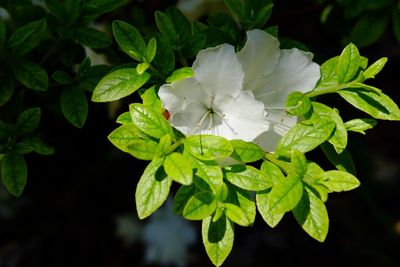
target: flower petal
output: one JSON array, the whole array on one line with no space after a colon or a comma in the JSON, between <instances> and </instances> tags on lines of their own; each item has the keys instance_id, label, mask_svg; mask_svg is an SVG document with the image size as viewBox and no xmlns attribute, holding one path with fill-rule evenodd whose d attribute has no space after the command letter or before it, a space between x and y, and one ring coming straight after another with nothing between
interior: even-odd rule
<instances>
[{"instance_id":1,"label":"flower petal","mask_svg":"<svg viewBox=\"0 0 400 267\"><path fill-rule=\"evenodd\" d=\"M307 92L312 90L315 86L320 77L320 69L318 64L312 62L313 54L293 48L294 49L285 49L281 51L279 62L277 67L270 75L266 76L264 81L265 87L258 89L254 92L255 98L265 104L266 108L279 106L284 108L286 99L289 94L294 91Z\"/></svg>"},{"instance_id":2,"label":"flower petal","mask_svg":"<svg viewBox=\"0 0 400 267\"><path fill-rule=\"evenodd\" d=\"M240 95L237 98L228 100L222 105L217 108L221 116L222 124L217 127L218 134L228 139L240 139L246 141L251 141L261 133L268 129L269 125L264 115L264 105L260 102L254 99L254 94L250 91L242 91Z\"/></svg>"},{"instance_id":3,"label":"flower petal","mask_svg":"<svg viewBox=\"0 0 400 267\"><path fill-rule=\"evenodd\" d=\"M171 84L166 84L161 86L159 90L158 94L162 102L164 107L168 110L171 115L173 115L180 110L193 103L197 103L199 105L207 105L210 100L207 93L199 83L198 81L193 78L188 78L177 81Z\"/></svg>"},{"instance_id":4,"label":"flower petal","mask_svg":"<svg viewBox=\"0 0 400 267\"><path fill-rule=\"evenodd\" d=\"M282 136L277 133L272 129L269 130L264 132L255 138L253 142L261 147L265 151L269 152L273 152Z\"/></svg>"},{"instance_id":5,"label":"flower petal","mask_svg":"<svg viewBox=\"0 0 400 267\"><path fill-rule=\"evenodd\" d=\"M195 77L201 84L208 93L210 95L215 97L215 101L218 102L228 96L235 97L239 94L243 84L244 73L240 64L235 54L234 47L228 44L224 44L219 46L202 50L198 54L196 59L193 64L193 68L195 73Z\"/></svg>"},{"instance_id":6,"label":"flower petal","mask_svg":"<svg viewBox=\"0 0 400 267\"><path fill-rule=\"evenodd\" d=\"M245 73L243 88L247 90L256 90L264 87L264 77L272 72L276 67L278 63L280 55L279 43L278 39L267 33L261 30L256 29L251 31L247 31L247 40L243 48L236 54L239 60Z\"/></svg>"}]
</instances>

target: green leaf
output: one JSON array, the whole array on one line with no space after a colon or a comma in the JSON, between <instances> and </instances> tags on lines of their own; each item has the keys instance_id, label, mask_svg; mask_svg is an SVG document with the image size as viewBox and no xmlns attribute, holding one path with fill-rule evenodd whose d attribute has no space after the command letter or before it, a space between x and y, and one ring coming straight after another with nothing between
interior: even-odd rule
<instances>
[{"instance_id":1,"label":"green leaf","mask_svg":"<svg viewBox=\"0 0 400 267\"><path fill-rule=\"evenodd\" d=\"M26 110L20 114L17 120L16 127L19 134L27 134L33 132L38 126L40 122L41 116L41 110L38 106L34 108L30 108Z\"/></svg>"},{"instance_id":2,"label":"green leaf","mask_svg":"<svg viewBox=\"0 0 400 267\"><path fill-rule=\"evenodd\" d=\"M244 226L249 226L251 223L246 216L245 212L239 207L233 204L229 203L224 203L225 213L228 218L233 222L239 225Z\"/></svg>"},{"instance_id":3,"label":"green leaf","mask_svg":"<svg viewBox=\"0 0 400 267\"><path fill-rule=\"evenodd\" d=\"M88 15L95 16L113 11L128 2L126 1L128 0L91 0L86 2L83 6L83 12Z\"/></svg>"},{"instance_id":4,"label":"green leaf","mask_svg":"<svg viewBox=\"0 0 400 267\"><path fill-rule=\"evenodd\" d=\"M1 163L2 175L2 181L6 189L14 196L19 197L22 193L25 187L27 180L27 166L23 156L18 154L6 154L2 159Z\"/></svg>"},{"instance_id":5,"label":"green leaf","mask_svg":"<svg viewBox=\"0 0 400 267\"><path fill-rule=\"evenodd\" d=\"M365 135L365 131L369 129L372 129L377 123L377 121L373 119L369 118L363 118L359 119L354 119L346 122L345 125L345 126L348 132L349 131L358 132Z\"/></svg>"},{"instance_id":6,"label":"green leaf","mask_svg":"<svg viewBox=\"0 0 400 267\"><path fill-rule=\"evenodd\" d=\"M91 66L89 70L85 75L80 81L79 87L89 92L93 93L94 90L96 86L103 77L107 74L109 70L109 66L105 65L94 65L96 66Z\"/></svg>"},{"instance_id":7,"label":"green leaf","mask_svg":"<svg viewBox=\"0 0 400 267\"><path fill-rule=\"evenodd\" d=\"M79 66L78 73L80 79L84 78L89 72L91 67L91 61L89 57L86 57L81 63Z\"/></svg>"},{"instance_id":8,"label":"green leaf","mask_svg":"<svg viewBox=\"0 0 400 267\"><path fill-rule=\"evenodd\" d=\"M194 71L192 68L188 67L184 67L174 71L167 79L166 82L168 83L172 83L181 80L181 79L190 78L194 76Z\"/></svg>"},{"instance_id":9,"label":"green leaf","mask_svg":"<svg viewBox=\"0 0 400 267\"><path fill-rule=\"evenodd\" d=\"M6 40L7 37L6 26L3 20L4 19L0 17L0 46L2 46Z\"/></svg>"},{"instance_id":10,"label":"green leaf","mask_svg":"<svg viewBox=\"0 0 400 267\"><path fill-rule=\"evenodd\" d=\"M132 120L130 114L130 112L128 111L126 112L125 112L119 115L116 121L117 123L124 124L128 124L128 123L132 124Z\"/></svg>"},{"instance_id":11,"label":"green leaf","mask_svg":"<svg viewBox=\"0 0 400 267\"><path fill-rule=\"evenodd\" d=\"M172 138L171 135L168 134L159 139L158 149L161 156L165 156L167 154L171 153L170 149L171 149L172 142ZM188 158L187 161L189 161ZM190 165L190 162L189 163Z\"/></svg>"},{"instance_id":12,"label":"green leaf","mask_svg":"<svg viewBox=\"0 0 400 267\"><path fill-rule=\"evenodd\" d=\"M262 159L265 153L260 147L255 144L250 142L246 142L242 140L231 140L230 142L234 150L234 152L232 155L233 158L246 163L249 162L253 162Z\"/></svg>"},{"instance_id":13,"label":"green leaf","mask_svg":"<svg viewBox=\"0 0 400 267\"><path fill-rule=\"evenodd\" d=\"M338 56L330 59L323 63L320 68L321 73L321 77L315 89L313 90L317 91L325 89L326 87L330 87L335 86L339 84L337 75L336 71L339 58Z\"/></svg>"},{"instance_id":14,"label":"green leaf","mask_svg":"<svg viewBox=\"0 0 400 267\"><path fill-rule=\"evenodd\" d=\"M357 89L346 89L338 91L339 95L352 105L357 108L365 112L370 115L375 119L392 120L400 121L400 111L396 103L388 96L383 93L374 92Z\"/></svg>"},{"instance_id":15,"label":"green leaf","mask_svg":"<svg viewBox=\"0 0 400 267\"><path fill-rule=\"evenodd\" d=\"M45 70L40 66L36 64L26 60L19 60L13 64L13 71L17 79L24 85L28 88L39 91L46 91L48 87L48 76Z\"/></svg>"},{"instance_id":16,"label":"green leaf","mask_svg":"<svg viewBox=\"0 0 400 267\"><path fill-rule=\"evenodd\" d=\"M271 179L262 172L255 168L251 166L243 165L233 165L229 170L225 172L226 178L229 182L243 189L251 191L261 191L269 188L273 185Z\"/></svg>"},{"instance_id":17,"label":"green leaf","mask_svg":"<svg viewBox=\"0 0 400 267\"><path fill-rule=\"evenodd\" d=\"M93 93L92 101L97 102L106 102L118 100L131 94L137 90L142 86L150 79L150 75L148 73L144 73L141 75L138 74L135 68L122 68L124 69L119 69L103 77L97 85Z\"/></svg>"},{"instance_id":18,"label":"green leaf","mask_svg":"<svg viewBox=\"0 0 400 267\"><path fill-rule=\"evenodd\" d=\"M215 266L221 266L230 253L232 249L234 241L234 230L233 226L230 222L226 216L221 216L217 221L213 222L211 217L204 219L202 223L202 235L203 243L205 247L207 254L210 259Z\"/></svg>"},{"instance_id":19,"label":"green leaf","mask_svg":"<svg viewBox=\"0 0 400 267\"><path fill-rule=\"evenodd\" d=\"M336 192L349 191L354 189L358 187L360 184L359 180L354 176L351 174L344 171L332 170L333 171L329 171L325 172L322 178L322 183L332 192Z\"/></svg>"},{"instance_id":20,"label":"green leaf","mask_svg":"<svg viewBox=\"0 0 400 267\"><path fill-rule=\"evenodd\" d=\"M164 163L164 168L167 175L175 181L184 185L190 185L192 182L193 176L193 172L192 167L189 161L181 154L174 152L167 156L166 157Z\"/></svg>"},{"instance_id":21,"label":"green leaf","mask_svg":"<svg viewBox=\"0 0 400 267\"><path fill-rule=\"evenodd\" d=\"M295 217L298 222L302 227L305 232L315 239L323 243L328 233L329 225L329 221L328 214L326 208L324 204L309 188L305 187L303 195L300 201L297 206L293 209L293 213Z\"/></svg>"},{"instance_id":22,"label":"green leaf","mask_svg":"<svg viewBox=\"0 0 400 267\"><path fill-rule=\"evenodd\" d=\"M8 47L12 48L12 52L17 56L21 56L27 53L36 47L41 41L47 26L46 24L46 20L42 19L43 20L34 21L29 23L19 28L9 37L8 42Z\"/></svg>"},{"instance_id":23,"label":"green leaf","mask_svg":"<svg viewBox=\"0 0 400 267\"><path fill-rule=\"evenodd\" d=\"M196 158L191 154L185 150L186 154L185 156L187 157L191 156L192 160L192 164L193 166L196 170L196 176L200 177L205 180L209 184L211 188L215 189L215 186L221 185L223 181L223 173L220 165L214 161L201 161Z\"/></svg>"},{"instance_id":24,"label":"green leaf","mask_svg":"<svg viewBox=\"0 0 400 267\"><path fill-rule=\"evenodd\" d=\"M77 28L74 35L75 39L80 43L91 48L105 48L111 45L112 44L112 40L109 35L106 34L106 33L93 28Z\"/></svg>"},{"instance_id":25,"label":"green leaf","mask_svg":"<svg viewBox=\"0 0 400 267\"><path fill-rule=\"evenodd\" d=\"M153 63L155 66L157 68L164 74L168 76L175 68L175 56L171 46L166 38L159 34L157 35L156 36L157 46L157 50Z\"/></svg>"},{"instance_id":26,"label":"green leaf","mask_svg":"<svg viewBox=\"0 0 400 267\"><path fill-rule=\"evenodd\" d=\"M138 30L130 24L118 20L113 22L112 26L114 37L118 44L125 53L134 59L142 63L146 58L147 49L146 44L142 36Z\"/></svg>"},{"instance_id":27,"label":"green leaf","mask_svg":"<svg viewBox=\"0 0 400 267\"><path fill-rule=\"evenodd\" d=\"M150 66L150 64L146 62L144 62L139 64L138 64L136 68L136 70L139 75L142 75Z\"/></svg>"},{"instance_id":28,"label":"green leaf","mask_svg":"<svg viewBox=\"0 0 400 267\"><path fill-rule=\"evenodd\" d=\"M274 184L278 183L284 179L285 178L280 168L276 165L269 161L263 161L262 165L261 166L261 171L267 175L271 180L273 183Z\"/></svg>"},{"instance_id":29,"label":"green leaf","mask_svg":"<svg viewBox=\"0 0 400 267\"><path fill-rule=\"evenodd\" d=\"M4 105L5 104L10 100L14 91L14 80L12 76L13 75L7 75L7 74L2 72L1 74L0 72L0 81L1 79L0 88L0 106Z\"/></svg>"},{"instance_id":30,"label":"green leaf","mask_svg":"<svg viewBox=\"0 0 400 267\"><path fill-rule=\"evenodd\" d=\"M128 144L122 145L121 144L118 148L125 152L126 152L135 157L142 160L152 160L159 152L159 147L158 143L150 139L133 139L135 140L130 140Z\"/></svg>"},{"instance_id":31,"label":"green leaf","mask_svg":"<svg viewBox=\"0 0 400 267\"><path fill-rule=\"evenodd\" d=\"M398 42L400 43L400 9L396 8L395 10L394 8L393 15L392 19L393 21L393 31L397 41Z\"/></svg>"},{"instance_id":32,"label":"green leaf","mask_svg":"<svg viewBox=\"0 0 400 267\"><path fill-rule=\"evenodd\" d=\"M203 191L205 192L200 192L193 195L187 202L185 206L183 211L183 215L186 219L191 220L201 220L206 218L210 216L215 210L217 206L217 202L214 196L211 192L207 191Z\"/></svg>"},{"instance_id":33,"label":"green leaf","mask_svg":"<svg viewBox=\"0 0 400 267\"><path fill-rule=\"evenodd\" d=\"M193 155L198 158L202 160L213 160L219 158L227 158L232 154L233 150L232 146L229 141L224 138L218 136L206 135L193 135L186 138L184 142L185 148Z\"/></svg>"},{"instance_id":34,"label":"green leaf","mask_svg":"<svg viewBox=\"0 0 400 267\"><path fill-rule=\"evenodd\" d=\"M346 150L339 154L334 150L333 146L327 143L325 143L321 145L321 147L324 153L332 164L339 170L346 171L350 173L355 174L356 172L355 166L351 156L349 152Z\"/></svg>"},{"instance_id":35,"label":"green leaf","mask_svg":"<svg viewBox=\"0 0 400 267\"><path fill-rule=\"evenodd\" d=\"M272 13L273 4L271 3L264 6L259 10L258 11L254 21L252 25L253 28L262 28L266 24L270 17Z\"/></svg>"},{"instance_id":36,"label":"green leaf","mask_svg":"<svg viewBox=\"0 0 400 267\"><path fill-rule=\"evenodd\" d=\"M146 61L148 62L152 62L156 54L157 48L157 43L155 38L154 37L149 40L149 41L146 48Z\"/></svg>"},{"instance_id":37,"label":"green leaf","mask_svg":"<svg viewBox=\"0 0 400 267\"><path fill-rule=\"evenodd\" d=\"M73 81L73 80L70 76L70 75L63 71L55 71L50 77L58 83L62 85L68 85L72 83Z\"/></svg>"},{"instance_id":38,"label":"green leaf","mask_svg":"<svg viewBox=\"0 0 400 267\"><path fill-rule=\"evenodd\" d=\"M383 10L371 12L366 12L358 21L355 25L351 33L350 38L356 44L361 47L367 46L373 43L379 39L384 32L386 28L388 21L390 13ZM368 32L368 34L364 33Z\"/></svg>"},{"instance_id":39,"label":"green leaf","mask_svg":"<svg viewBox=\"0 0 400 267\"><path fill-rule=\"evenodd\" d=\"M61 109L66 119L73 125L78 128L82 128L86 120L88 113L88 104L86 96L83 91L76 87L68 88L64 89L61 95Z\"/></svg>"},{"instance_id":40,"label":"green leaf","mask_svg":"<svg viewBox=\"0 0 400 267\"><path fill-rule=\"evenodd\" d=\"M174 202L173 211L178 214L182 214L185 206L189 199L194 195L199 192L199 191L193 183L192 185L188 186L182 185L178 190L176 194L175 193Z\"/></svg>"},{"instance_id":41,"label":"green leaf","mask_svg":"<svg viewBox=\"0 0 400 267\"><path fill-rule=\"evenodd\" d=\"M326 186L322 184L322 178L325 172L324 171L320 166L313 162L310 162L308 165L307 171L303 178L303 181L309 185L318 193L319 197L323 202L327 201L329 189Z\"/></svg>"},{"instance_id":42,"label":"green leaf","mask_svg":"<svg viewBox=\"0 0 400 267\"><path fill-rule=\"evenodd\" d=\"M242 18L244 14L244 8L241 0L224 0L225 3L231 12L237 16L238 18Z\"/></svg>"},{"instance_id":43,"label":"green leaf","mask_svg":"<svg viewBox=\"0 0 400 267\"><path fill-rule=\"evenodd\" d=\"M35 152L41 155L50 155L54 154L54 148L50 146L45 143L38 137L32 137L28 138L25 138L20 142L16 144L14 148L15 152L19 153L20 154L24 154L32 152Z\"/></svg>"},{"instance_id":44,"label":"green leaf","mask_svg":"<svg viewBox=\"0 0 400 267\"><path fill-rule=\"evenodd\" d=\"M303 193L303 184L300 177L294 175L290 175L285 179L274 185L270 193L269 208L269 213L274 214L278 214L286 212L292 210L297 204L300 200Z\"/></svg>"},{"instance_id":45,"label":"green leaf","mask_svg":"<svg viewBox=\"0 0 400 267\"><path fill-rule=\"evenodd\" d=\"M332 135L328 141L333 144L335 149L339 154L346 148L348 140L348 136L346 128L342 119L338 113L333 109L323 104L316 102L312 102L313 110L313 115L314 119L322 119L328 121L333 121L336 125L336 126Z\"/></svg>"},{"instance_id":46,"label":"green leaf","mask_svg":"<svg viewBox=\"0 0 400 267\"><path fill-rule=\"evenodd\" d=\"M388 59L387 57L382 57L384 58L381 58L368 67L364 72L364 74L363 74L365 79L375 78L376 75L382 70L386 63Z\"/></svg>"},{"instance_id":47,"label":"green leaf","mask_svg":"<svg viewBox=\"0 0 400 267\"><path fill-rule=\"evenodd\" d=\"M137 185L135 196L137 212L140 219L144 219L150 215L160 207L165 201L167 199L172 181L163 171L162 166L164 159L162 158L157 158L152 161L149 164L146 168Z\"/></svg>"},{"instance_id":48,"label":"green leaf","mask_svg":"<svg viewBox=\"0 0 400 267\"><path fill-rule=\"evenodd\" d=\"M338 62L336 70L337 78L339 83L344 83L350 81L356 74L360 65L360 56L359 52L357 48L354 44L351 43L345 47L340 56Z\"/></svg>"},{"instance_id":49,"label":"green leaf","mask_svg":"<svg viewBox=\"0 0 400 267\"><path fill-rule=\"evenodd\" d=\"M155 19L157 26L157 27L162 34L167 38L172 45L175 45L178 41L178 37L174 25L170 19L167 15L159 11L155 11Z\"/></svg>"},{"instance_id":50,"label":"green leaf","mask_svg":"<svg viewBox=\"0 0 400 267\"><path fill-rule=\"evenodd\" d=\"M156 138L162 138L164 135L169 134L174 137L173 131L168 121L163 117L161 113L158 113L148 106L142 105L144 104L134 103L129 106L131 116L132 120L136 127L146 134Z\"/></svg>"},{"instance_id":51,"label":"green leaf","mask_svg":"<svg viewBox=\"0 0 400 267\"><path fill-rule=\"evenodd\" d=\"M335 127L335 123L328 121L314 122L314 125L308 125L306 121L304 121L297 124L287 132L279 142L276 149L276 153L282 155L291 155L292 150L297 150L303 153L313 150L326 140L330 138L331 134Z\"/></svg>"},{"instance_id":52,"label":"green leaf","mask_svg":"<svg viewBox=\"0 0 400 267\"><path fill-rule=\"evenodd\" d=\"M300 92L293 92L287 97L286 102L286 106L289 114L290 114L298 116L306 114L311 108L311 102L309 98L304 94Z\"/></svg>"}]
</instances>

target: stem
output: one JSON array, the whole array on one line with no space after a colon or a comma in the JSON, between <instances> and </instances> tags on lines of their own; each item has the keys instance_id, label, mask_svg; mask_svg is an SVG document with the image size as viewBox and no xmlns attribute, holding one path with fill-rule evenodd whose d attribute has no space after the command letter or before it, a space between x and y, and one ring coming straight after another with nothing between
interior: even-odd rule
<instances>
[{"instance_id":1,"label":"stem","mask_svg":"<svg viewBox=\"0 0 400 267\"><path fill-rule=\"evenodd\" d=\"M181 145L182 145L184 141L186 138L184 137L180 139L175 143L168 148L170 149L168 149L166 154L170 154L171 153Z\"/></svg>"},{"instance_id":2,"label":"stem","mask_svg":"<svg viewBox=\"0 0 400 267\"><path fill-rule=\"evenodd\" d=\"M53 53L55 49L59 46L60 42L59 38L58 40L54 42L54 43L43 57L40 62L39 65L43 65L51 54Z\"/></svg>"},{"instance_id":3,"label":"stem","mask_svg":"<svg viewBox=\"0 0 400 267\"><path fill-rule=\"evenodd\" d=\"M189 66L188 65L188 63L186 59L181 52L181 50L178 51L179 56L179 60L181 64L185 67Z\"/></svg>"},{"instance_id":4,"label":"stem","mask_svg":"<svg viewBox=\"0 0 400 267\"><path fill-rule=\"evenodd\" d=\"M335 93L340 90L353 87L354 83L355 82L351 82L349 83L343 84L330 87L325 88L327 89L321 90L315 91L315 90L308 93L306 93L306 96L310 98L325 94L334 93Z\"/></svg>"}]
</instances>

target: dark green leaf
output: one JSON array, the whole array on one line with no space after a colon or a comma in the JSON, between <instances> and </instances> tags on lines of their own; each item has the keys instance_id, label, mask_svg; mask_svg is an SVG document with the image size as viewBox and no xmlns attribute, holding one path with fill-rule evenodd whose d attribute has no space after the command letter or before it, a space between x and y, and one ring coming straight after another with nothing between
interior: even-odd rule
<instances>
[{"instance_id":1,"label":"dark green leaf","mask_svg":"<svg viewBox=\"0 0 400 267\"><path fill-rule=\"evenodd\" d=\"M174 69L175 67L175 56L171 46L166 38L159 34L157 36L156 34L157 47L157 51L154 59L153 62L156 68L157 68L163 73L168 76Z\"/></svg>"},{"instance_id":2,"label":"dark green leaf","mask_svg":"<svg viewBox=\"0 0 400 267\"><path fill-rule=\"evenodd\" d=\"M20 142L16 144L15 148L14 148L17 153L22 154L30 153L31 152L35 152L41 155L50 155L54 154L54 148L50 146L45 143L38 137L29 137L31 138L26 138L24 139Z\"/></svg>"},{"instance_id":3,"label":"dark green leaf","mask_svg":"<svg viewBox=\"0 0 400 267\"><path fill-rule=\"evenodd\" d=\"M91 67L91 61L89 57L86 57L81 63L79 66L78 73L80 79L84 78L88 73Z\"/></svg>"},{"instance_id":4,"label":"dark green leaf","mask_svg":"<svg viewBox=\"0 0 400 267\"><path fill-rule=\"evenodd\" d=\"M383 34L389 19L389 13L385 11L375 11L373 12L369 12L364 14L358 21L355 25L352 31L350 36L351 40L359 46L363 47L371 44L378 40L382 34Z\"/></svg>"},{"instance_id":5,"label":"dark green leaf","mask_svg":"<svg viewBox=\"0 0 400 267\"><path fill-rule=\"evenodd\" d=\"M64 89L61 95L61 109L66 119L72 124L76 127L81 128L84 124L86 120L88 113L88 104L86 96L83 91L78 88L74 87L72 88L68 88Z\"/></svg>"},{"instance_id":6,"label":"dark green leaf","mask_svg":"<svg viewBox=\"0 0 400 267\"><path fill-rule=\"evenodd\" d=\"M103 77L97 85L93 93L92 97L92 101L97 102L106 102L118 100L131 94L137 90L142 86L149 80L150 76L148 73L144 73L141 75L138 74L134 68L122 68L124 69L119 69Z\"/></svg>"},{"instance_id":7,"label":"dark green leaf","mask_svg":"<svg viewBox=\"0 0 400 267\"><path fill-rule=\"evenodd\" d=\"M187 186L183 185L180 187L175 195L174 200L174 204L173 211L178 214L182 214L184 208L189 199L195 194L199 192L195 185L191 184L193 185Z\"/></svg>"},{"instance_id":8,"label":"dark green leaf","mask_svg":"<svg viewBox=\"0 0 400 267\"><path fill-rule=\"evenodd\" d=\"M155 19L157 26L159 30L169 41L172 45L176 45L178 41L178 37L174 25L170 19L167 15L159 11L155 11Z\"/></svg>"},{"instance_id":9,"label":"dark green leaf","mask_svg":"<svg viewBox=\"0 0 400 267\"><path fill-rule=\"evenodd\" d=\"M112 25L114 37L121 48L124 52L134 59L138 61L143 62L146 58L147 51L146 44L142 36L138 30L130 24L120 21L114 21Z\"/></svg>"},{"instance_id":10,"label":"dark green leaf","mask_svg":"<svg viewBox=\"0 0 400 267\"><path fill-rule=\"evenodd\" d=\"M156 158L151 162L149 164L146 168L137 185L135 196L137 212L140 219L144 219L150 215L160 207L165 201L167 199L172 181L163 171L162 166L164 159L160 158Z\"/></svg>"},{"instance_id":11,"label":"dark green leaf","mask_svg":"<svg viewBox=\"0 0 400 267\"><path fill-rule=\"evenodd\" d=\"M356 172L355 166L351 156L347 150L345 150L341 153L339 154L334 150L333 146L328 143L325 143L321 145L321 147L324 153L332 164L339 170L346 171L350 173L355 174Z\"/></svg>"},{"instance_id":12,"label":"dark green leaf","mask_svg":"<svg viewBox=\"0 0 400 267\"><path fill-rule=\"evenodd\" d=\"M8 47L12 48L13 54L19 56L23 55L27 53L33 49L39 44L46 29L47 25L46 20L42 19L43 20L34 21L27 24L19 28L9 37L8 42Z\"/></svg>"},{"instance_id":13,"label":"dark green leaf","mask_svg":"<svg viewBox=\"0 0 400 267\"><path fill-rule=\"evenodd\" d=\"M36 64L26 60L19 60L13 64L13 71L17 79L24 85L28 88L39 91L46 91L48 87L48 76L46 71L40 66Z\"/></svg>"},{"instance_id":14,"label":"dark green leaf","mask_svg":"<svg viewBox=\"0 0 400 267\"><path fill-rule=\"evenodd\" d=\"M62 85L67 85L72 83L73 82L72 78L65 72L63 71L55 71L50 77L58 83Z\"/></svg>"},{"instance_id":15,"label":"dark green leaf","mask_svg":"<svg viewBox=\"0 0 400 267\"><path fill-rule=\"evenodd\" d=\"M86 2L83 6L83 10L84 14L92 15L93 16L102 14L110 12L120 7L129 1L125 0L91 0Z\"/></svg>"},{"instance_id":16,"label":"dark green leaf","mask_svg":"<svg viewBox=\"0 0 400 267\"><path fill-rule=\"evenodd\" d=\"M27 134L33 132L38 126L40 122L41 116L41 111L39 107L35 107L37 108L30 108L21 113L18 118L16 125L17 130L19 134Z\"/></svg>"},{"instance_id":17,"label":"dark green leaf","mask_svg":"<svg viewBox=\"0 0 400 267\"><path fill-rule=\"evenodd\" d=\"M0 17L0 46L1 46L5 43L7 35L5 23L4 24L3 18Z\"/></svg>"},{"instance_id":18,"label":"dark green leaf","mask_svg":"<svg viewBox=\"0 0 400 267\"><path fill-rule=\"evenodd\" d=\"M23 156L18 154L6 154L2 159L1 163L2 175L2 181L6 189L14 196L19 197L22 193L25 187L27 180L27 166Z\"/></svg>"},{"instance_id":19,"label":"dark green leaf","mask_svg":"<svg viewBox=\"0 0 400 267\"><path fill-rule=\"evenodd\" d=\"M234 231L233 226L230 222L227 217L223 215L217 221L213 222L211 217L204 219L202 225L202 235L203 243L205 247L207 254L215 266L221 266L230 253L232 249L234 241Z\"/></svg>"},{"instance_id":20,"label":"dark green leaf","mask_svg":"<svg viewBox=\"0 0 400 267\"><path fill-rule=\"evenodd\" d=\"M1 106L7 103L10 99L11 98L14 91L14 80L12 76L13 75L7 75L7 74L2 72L1 74L0 72L0 81L1 79L0 86L0 106Z\"/></svg>"},{"instance_id":21,"label":"dark green leaf","mask_svg":"<svg viewBox=\"0 0 400 267\"><path fill-rule=\"evenodd\" d=\"M101 31L97 30L93 28L77 28L74 35L75 39L82 44L91 48L104 48L110 46L112 43L112 39L105 33Z\"/></svg>"}]
</instances>

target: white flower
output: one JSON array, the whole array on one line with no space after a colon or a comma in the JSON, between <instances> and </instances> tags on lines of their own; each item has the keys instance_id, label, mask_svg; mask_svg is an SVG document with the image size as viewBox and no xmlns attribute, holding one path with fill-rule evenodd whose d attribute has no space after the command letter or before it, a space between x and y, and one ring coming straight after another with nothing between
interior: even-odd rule
<instances>
[{"instance_id":1,"label":"white flower","mask_svg":"<svg viewBox=\"0 0 400 267\"><path fill-rule=\"evenodd\" d=\"M296 49L280 49L278 40L266 32L259 30L247 31L247 40L242 50L235 54L233 46L226 44L200 51L193 65L194 77L181 80L174 83L161 86L159 96L165 107L170 113L170 123L185 135L200 134L214 134L230 139L241 139L247 141L253 141L261 146L267 151L273 151L280 138L292 127L296 124L297 118L288 115L285 111L285 102L288 95L294 91L307 92L313 89L320 76L319 64L312 62L313 55Z\"/></svg>"}]
</instances>

